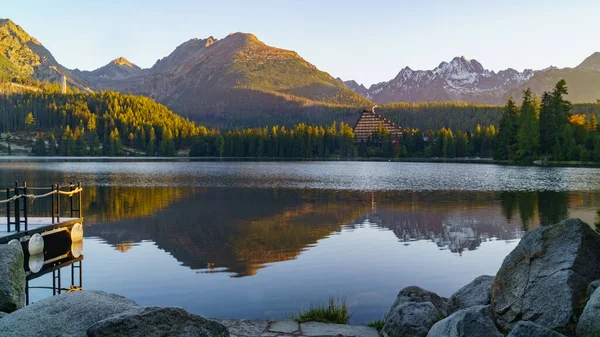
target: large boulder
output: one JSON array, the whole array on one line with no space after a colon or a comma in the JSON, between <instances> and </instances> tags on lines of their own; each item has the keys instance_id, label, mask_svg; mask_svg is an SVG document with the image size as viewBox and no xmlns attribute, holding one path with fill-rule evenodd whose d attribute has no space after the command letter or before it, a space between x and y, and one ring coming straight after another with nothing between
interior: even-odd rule
<instances>
[{"instance_id":1,"label":"large boulder","mask_svg":"<svg viewBox=\"0 0 600 337\"><path fill-rule=\"evenodd\" d=\"M599 286L600 288L600 280L597 280L590 283L587 288L587 292L586 292L588 297L591 297L592 295Z\"/></svg>"},{"instance_id":2,"label":"large boulder","mask_svg":"<svg viewBox=\"0 0 600 337\"><path fill-rule=\"evenodd\" d=\"M0 320L0 336L16 336L25 337L50 336L73 337L86 336L86 330L93 324L99 321L115 315L139 307L132 301L118 295L94 291L77 291L79 292L66 293L41 300L6 316Z\"/></svg>"},{"instance_id":3,"label":"large boulder","mask_svg":"<svg viewBox=\"0 0 600 337\"><path fill-rule=\"evenodd\" d=\"M171 336L192 337L229 337L229 331L224 325L216 321L208 319L202 316L191 314L181 308L169 307L145 307L133 309L97 322L87 330L88 337L120 336L137 337L167 337Z\"/></svg>"},{"instance_id":4,"label":"large boulder","mask_svg":"<svg viewBox=\"0 0 600 337\"><path fill-rule=\"evenodd\" d=\"M473 280L472 282L460 289L452 295L448 301L448 315L459 310L481 305L490 305L491 287L495 276L482 275Z\"/></svg>"},{"instance_id":5,"label":"large boulder","mask_svg":"<svg viewBox=\"0 0 600 337\"><path fill-rule=\"evenodd\" d=\"M491 301L498 325L506 330L510 330L520 320L531 321L546 328L562 332L570 330L573 318L578 310L577 306L586 299L586 288L590 282L600 278L600 236L586 224L578 219L569 219L555 225L541 227L525 235L517 246L505 259L493 282Z\"/></svg>"},{"instance_id":6,"label":"large boulder","mask_svg":"<svg viewBox=\"0 0 600 337\"><path fill-rule=\"evenodd\" d=\"M521 321L515 325L513 329L506 337L566 337L566 336L557 332L548 329L531 322L527 321Z\"/></svg>"},{"instance_id":7,"label":"large boulder","mask_svg":"<svg viewBox=\"0 0 600 337\"><path fill-rule=\"evenodd\" d=\"M491 318L492 314L490 305L482 305L460 310L433 325L426 337L503 337L494 324Z\"/></svg>"},{"instance_id":8,"label":"large boulder","mask_svg":"<svg viewBox=\"0 0 600 337\"><path fill-rule=\"evenodd\" d=\"M415 286L411 286L400 291L396 300L387 315L384 326L382 330L382 334L387 337L425 337L430 328L438 321L442 319L446 316L446 300L434 293Z\"/></svg>"},{"instance_id":9,"label":"large boulder","mask_svg":"<svg viewBox=\"0 0 600 337\"><path fill-rule=\"evenodd\" d=\"M578 337L579 336L585 337L590 336L600 336L600 290L596 289L592 295L585 306L583 312L579 318L576 329Z\"/></svg>"},{"instance_id":10,"label":"large boulder","mask_svg":"<svg viewBox=\"0 0 600 337\"><path fill-rule=\"evenodd\" d=\"M25 303L25 299L26 277L24 267L24 256L21 245L7 244L9 245L0 245L0 311L10 313L23 307Z\"/></svg>"}]
</instances>

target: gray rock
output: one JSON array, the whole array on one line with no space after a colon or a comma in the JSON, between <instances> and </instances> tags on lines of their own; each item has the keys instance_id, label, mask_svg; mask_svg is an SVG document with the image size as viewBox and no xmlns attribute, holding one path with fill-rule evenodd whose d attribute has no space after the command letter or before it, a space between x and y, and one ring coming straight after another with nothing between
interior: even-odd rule
<instances>
[{"instance_id":1,"label":"gray rock","mask_svg":"<svg viewBox=\"0 0 600 337\"><path fill-rule=\"evenodd\" d=\"M448 315L459 310L481 305L490 305L491 290L491 286L494 280L495 276L482 275L473 280L472 282L460 289L452 295L448 301Z\"/></svg>"},{"instance_id":2,"label":"gray rock","mask_svg":"<svg viewBox=\"0 0 600 337\"><path fill-rule=\"evenodd\" d=\"M0 311L10 313L23 307L25 303L25 291L26 279L24 267L24 257L22 249L20 245L14 245L0 245Z\"/></svg>"},{"instance_id":3,"label":"gray rock","mask_svg":"<svg viewBox=\"0 0 600 337\"><path fill-rule=\"evenodd\" d=\"M268 330L271 332L280 333L286 333L291 334L296 332L300 330L299 324L298 322L291 320L287 320L283 321L279 321L275 322L270 326Z\"/></svg>"},{"instance_id":4,"label":"gray rock","mask_svg":"<svg viewBox=\"0 0 600 337\"><path fill-rule=\"evenodd\" d=\"M575 312L577 303L581 303L586 297L586 288L589 283L600 278L600 236L589 226L578 219L569 219L555 225L541 227L525 235L517 246L505 259L493 283L491 301L497 323L502 329L509 330L520 320L531 321L546 328L562 332L567 330Z\"/></svg>"},{"instance_id":5,"label":"gray rock","mask_svg":"<svg viewBox=\"0 0 600 337\"><path fill-rule=\"evenodd\" d=\"M410 286L401 290L386 317L387 317L394 312L394 308L407 303L414 302L420 303L423 302L431 302L434 306L443 316L447 316L447 299L440 296L433 292L424 289L417 286Z\"/></svg>"},{"instance_id":6,"label":"gray rock","mask_svg":"<svg viewBox=\"0 0 600 337\"><path fill-rule=\"evenodd\" d=\"M444 318L441 312L430 302L410 302L399 306L395 310L394 314L390 315L386 321L381 332L386 337L425 337L432 326L437 322Z\"/></svg>"},{"instance_id":7,"label":"gray rock","mask_svg":"<svg viewBox=\"0 0 600 337\"><path fill-rule=\"evenodd\" d=\"M8 315L8 314L4 312L0 312L0 318L1 320L4 316Z\"/></svg>"},{"instance_id":8,"label":"gray rock","mask_svg":"<svg viewBox=\"0 0 600 337\"><path fill-rule=\"evenodd\" d=\"M99 321L88 328L87 333L88 337L122 336L135 337L167 337L171 336L194 337L229 337L229 332L226 327L222 324L199 315L190 314L182 308L168 307L144 307L142 308L136 308Z\"/></svg>"},{"instance_id":9,"label":"gray rock","mask_svg":"<svg viewBox=\"0 0 600 337\"><path fill-rule=\"evenodd\" d=\"M94 291L80 291L67 293L47 298L32 304L9 315L0 320L0 336L18 336L23 337L54 336L68 337L75 336L86 336L86 329L96 322L134 308L139 307L132 301L118 295Z\"/></svg>"},{"instance_id":10,"label":"gray rock","mask_svg":"<svg viewBox=\"0 0 600 337\"><path fill-rule=\"evenodd\" d=\"M373 328L362 326L353 326L340 324L336 324L313 322L301 323L302 336L341 336L364 337L379 337L379 333Z\"/></svg>"},{"instance_id":11,"label":"gray rock","mask_svg":"<svg viewBox=\"0 0 600 337\"><path fill-rule=\"evenodd\" d=\"M400 291L395 302L386 316L385 324L382 330L383 335L389 337L424 337L432 326L438 321L446 316L446 300L434 293L415 286L411 286Z\"/></svg>"},{"instance_id":12,"label":"gray rock","mask_svg":"<svg viewBox=\"0 0 600 337\"><path fill-rule=\"evenodd\" d=\"M477 306L457 311L448 317L436 323L428 332L427 337L503 337L494 324L491 318L492 313L490 305L484 306Z\"/></svg>"},{"instance_id":13,"label":"gray rock","mask_svg":"<svg viewBox=\"0 0 600 337\"><path fill-rule=\"evenodd\" d=\"M597 280L590 283L587 288L587 296L589 297L593 296L592 295L599 286L600 288L600 280Z\"/></svg>"},{"instance_id":14,"label":"gray rock","mask_svg":"<svg viewBox=\"0 0 600 337\"><path fill-rule=\"evenodd\" d=\"M592 295L585 306L583 312L579 318L576 329L578 336L585 336L583 337L592 336L600 336L600 290L597 289Z\"/></svg>"},{"instance_id":15,"label":"gray rock","mask_svg":"<svg viewBox=\"0 0 600 337\"><path fill-rule=\"evenodd\" d=\"M270 322L266 320L252 320L244 319L240 320L220 319L216 319L216 321L226 326L232 336L259 336L265 332Z\"/></svg>"},{"instance_id":16,"label":"gray rock","mask_svg":"<svg viewBox=\"0 0 600 337\"><path fill-rule=\"evenodd\" d=\"M506 337L566 337L566 336L557 332L548 329L531 322L527 321L521 321L515 325L513 329Z\"/></svg>"}]
</instances>

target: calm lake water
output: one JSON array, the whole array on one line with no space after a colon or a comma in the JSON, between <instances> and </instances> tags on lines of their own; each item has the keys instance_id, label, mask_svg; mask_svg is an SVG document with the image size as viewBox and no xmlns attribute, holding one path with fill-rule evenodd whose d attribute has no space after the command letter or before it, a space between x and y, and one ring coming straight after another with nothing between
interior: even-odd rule
<instances>
[{"instance_id":1,"label":"calm lake water","mask_svg":"<svg viewBox=\"0 0 600 337\"><path fill-rule=\"evenodd\" d=\"M15 162L0 162L0 186L11 186L16 179L37 186L59 182L80 181L84 184L84 241L83 284L85 289L120 293L143 305L181 306L193 312L218 318L286 318L313 303L323 302L332 296L345 299L353 313L352 322L358 324L385 315L401 288L416 284L446 297L479 275L496 273L505 256L514 248L524 233L542 224L553 223L567 217L579 217L591 224L600 205L600 168L548 168L461 164L361 162L151 162L139 161L109 162ZM51 295L47 290L31 290L32 301ZM52 283L50 275L32 281L32 285L48 286Z\"/></svg>"}]
</instances>

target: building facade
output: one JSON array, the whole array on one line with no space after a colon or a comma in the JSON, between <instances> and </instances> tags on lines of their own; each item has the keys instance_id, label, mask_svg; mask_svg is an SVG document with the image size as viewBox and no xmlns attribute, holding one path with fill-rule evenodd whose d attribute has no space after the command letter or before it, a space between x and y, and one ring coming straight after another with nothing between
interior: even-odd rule
<instances>
[{"instance_id":1,"label":"building facade","mask_svg":"<svg viewBox=\"0 0 600 337\"><path fill-rule=\"evenodd\" d=\"M355 139L359 142L365 142L371 138L379 129L380 125L388 131L389 131L393 142L399 141L403 133L402 129L394 123L378 114L375 113L374 110L364 110L353 128Z\"/></svg>"}]
</instances>

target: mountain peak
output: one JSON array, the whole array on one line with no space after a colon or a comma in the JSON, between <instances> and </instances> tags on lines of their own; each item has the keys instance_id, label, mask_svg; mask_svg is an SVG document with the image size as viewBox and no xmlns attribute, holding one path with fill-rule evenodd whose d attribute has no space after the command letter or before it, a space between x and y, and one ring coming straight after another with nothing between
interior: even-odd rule
<instances>
[{"instance_id":1,"label":"mountain peak","mask_svg":"<svg viewBox=\"0 0 600 337\"><path fill-rule=\"evenodd\" d=\"M584 60L581 64L576 67L578 69L590 70L595 71L600 71L600 52L595 52Z\"/></svg>"},{"instance_id":2,"label":"mountain peak","mask_svg":"<svg viewBox=\"0 0 600 337\"><path fill-rule=\"evenodd\" d=\"M124 66L132 68L139 68L138 66L132 63L122 56L111 61L111 63L120 66Z\"/></svg>"}]
</instances>

